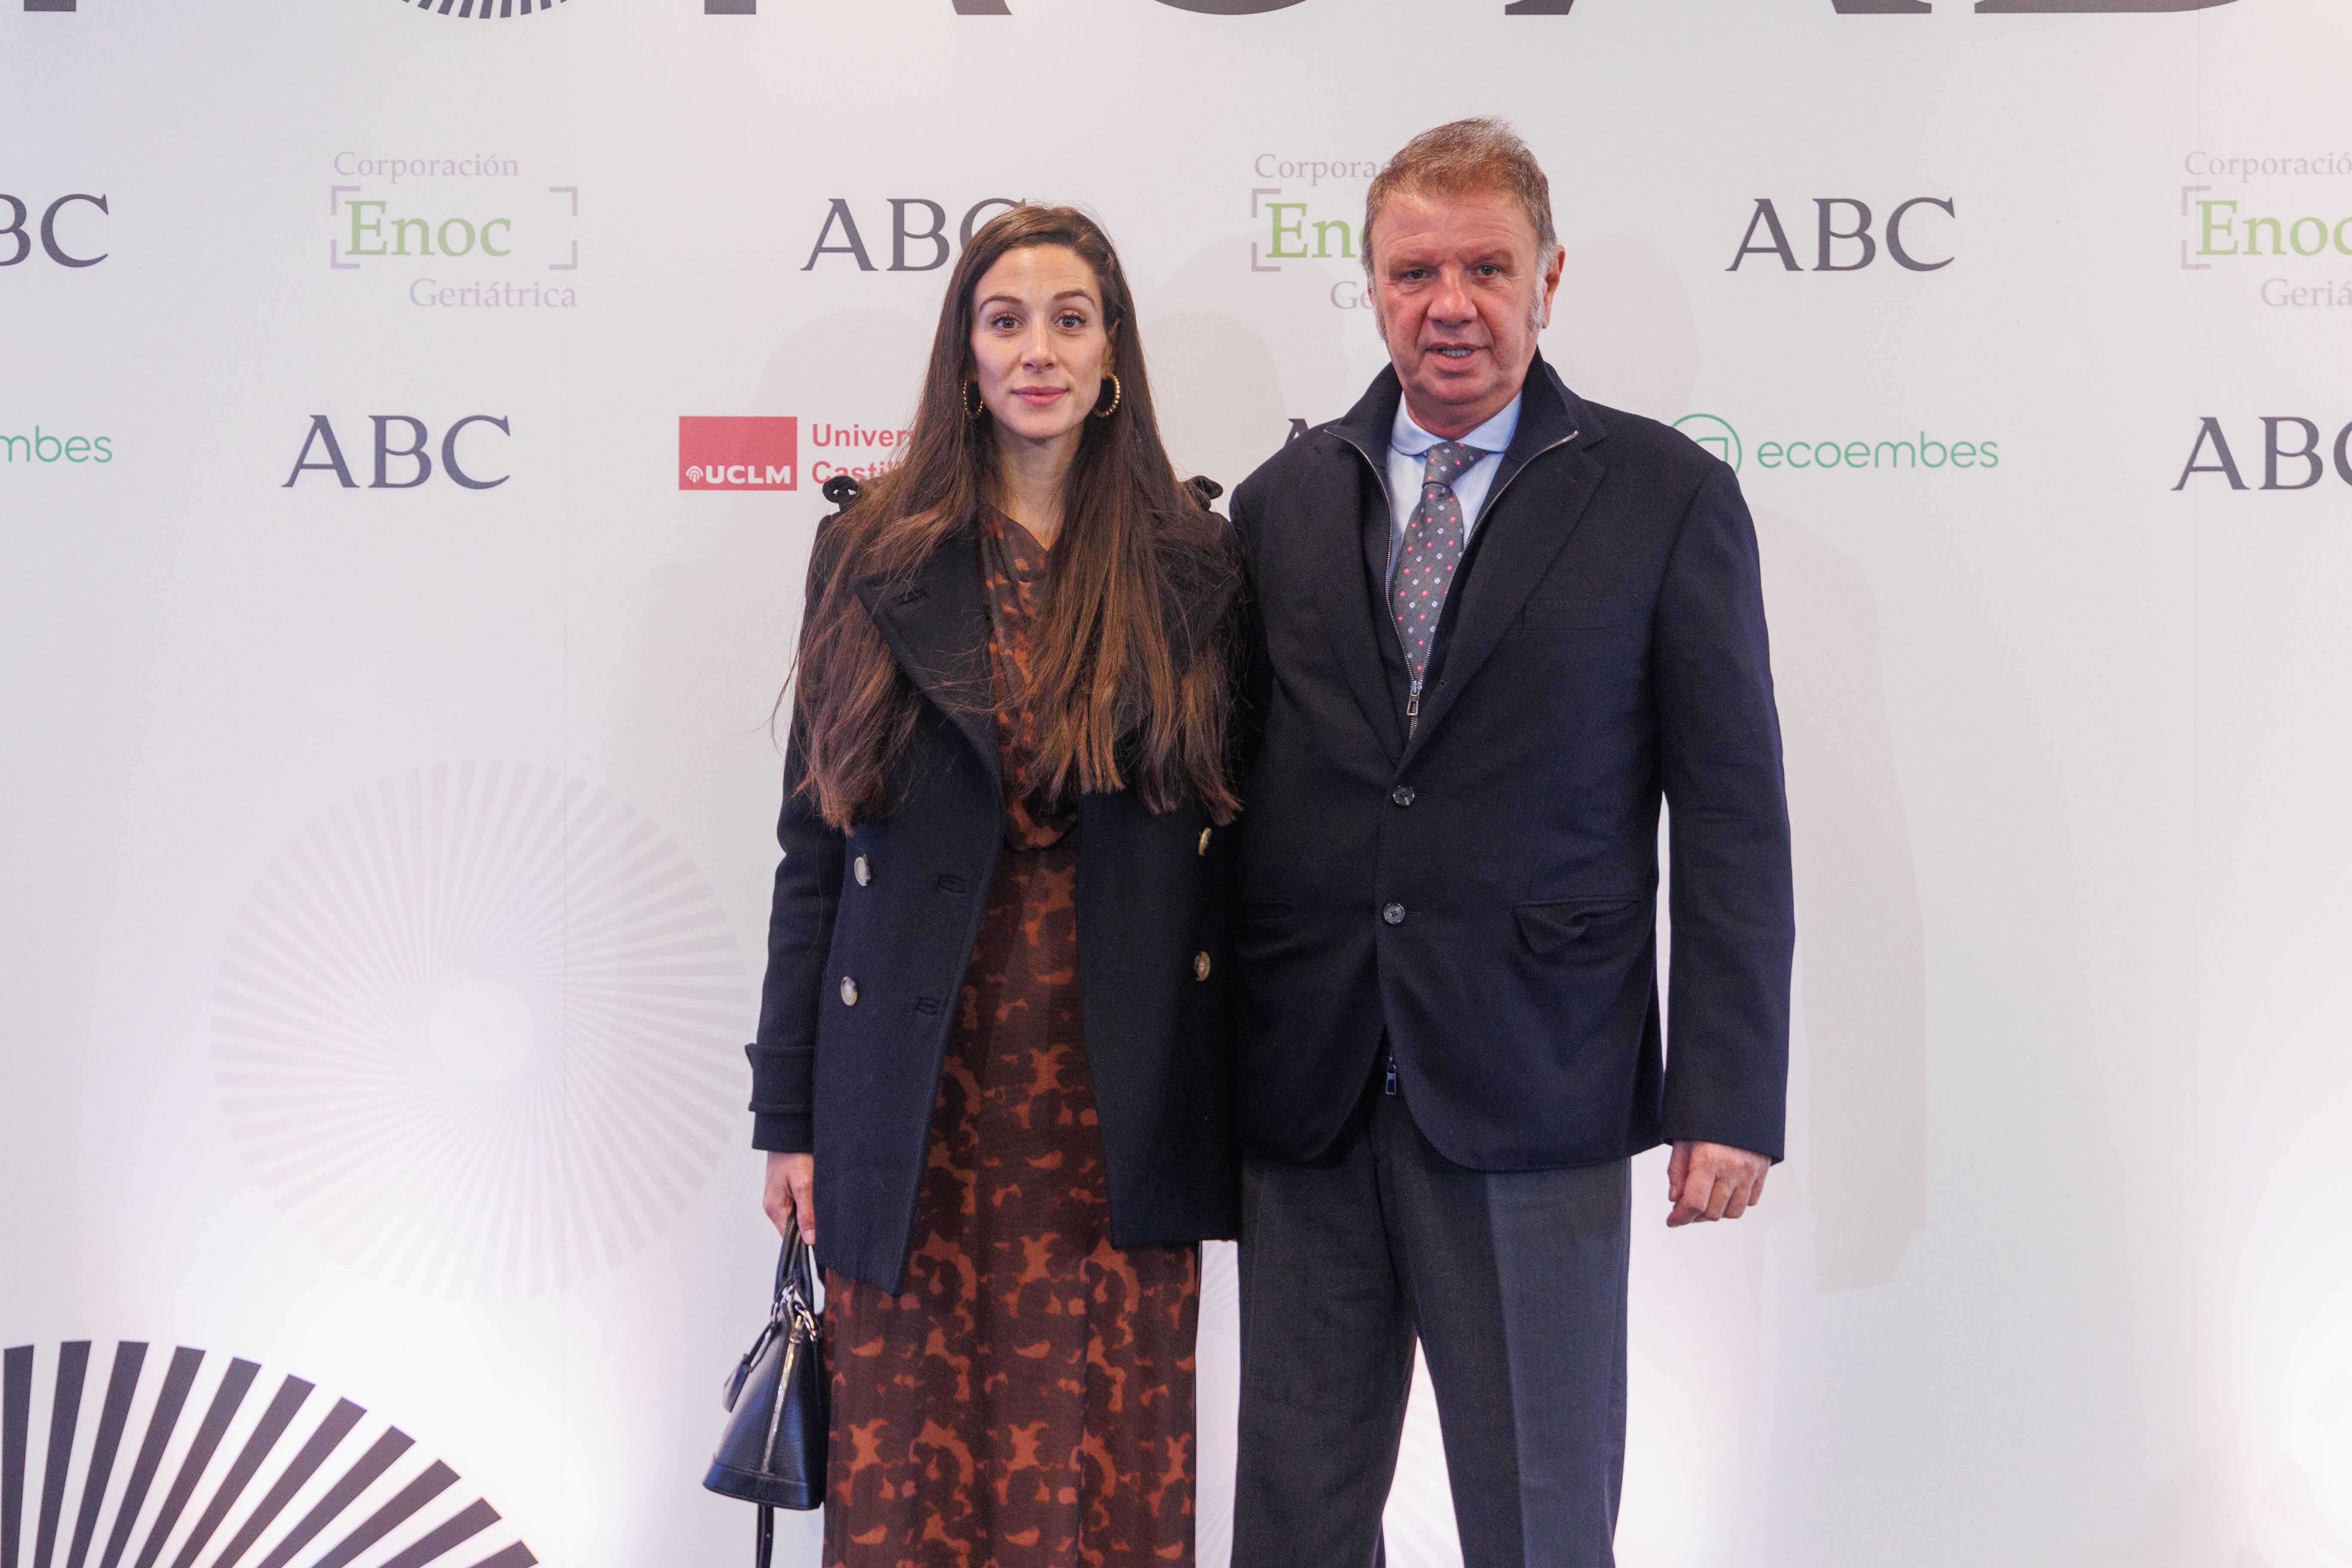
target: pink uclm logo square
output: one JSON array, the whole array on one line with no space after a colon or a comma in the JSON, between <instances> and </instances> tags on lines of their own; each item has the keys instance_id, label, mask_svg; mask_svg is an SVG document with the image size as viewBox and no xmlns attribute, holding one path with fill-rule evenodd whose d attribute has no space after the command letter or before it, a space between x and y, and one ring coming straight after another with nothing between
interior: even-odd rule
<instances>
[{"instance_id":1,"label":"pink uclm logo square","mask_svg":"<svg viewBox=\"0 0 2352 1568\"><path fill-rule=\"evenodd\" d=\"M679 489L686 490L795 489L797 479L797 419L793 416L679 416Z\"/></svg>"}]
</instances>

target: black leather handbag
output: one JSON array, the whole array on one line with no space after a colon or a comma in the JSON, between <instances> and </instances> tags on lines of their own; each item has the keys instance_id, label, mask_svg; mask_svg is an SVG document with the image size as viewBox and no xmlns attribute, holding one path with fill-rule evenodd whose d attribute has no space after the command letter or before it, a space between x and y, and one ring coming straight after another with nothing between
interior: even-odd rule
<instances>
[{"instance_id":1,"label":"black leather handbag","mask_svg":"<svg viewBox=\"0 0 2352 1568\"><path fill-rule=\"evenodd\" d=\"M823 1363L811 1252L794 1225L782 1244L769 1321L724 1384L724 1404L730 1415L704 1483L709 1489L757 1503L757 1564L771 1568L774 1508L805 1510L822 1507L825 1485L829 1387Z\"/></svg>"}]
</instances>

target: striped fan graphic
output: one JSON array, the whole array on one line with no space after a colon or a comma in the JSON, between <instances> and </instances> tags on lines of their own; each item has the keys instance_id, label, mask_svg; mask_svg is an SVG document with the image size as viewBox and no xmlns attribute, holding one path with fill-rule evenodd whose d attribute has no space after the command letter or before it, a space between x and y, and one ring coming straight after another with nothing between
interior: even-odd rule
<instances>
[{"instance_id":1,"label":"striped fan graphic","mask_svg":"<svg viewBox=\"0 0 2352 1568\"><path fill-rule=\"evenodd\" d=\"M295 1223L338 1258L391 1283L442 1296L488 1300L559 1290L616 1265L656 1236L695 1191L739 1118L751 1009L740 952L713 891L680 847L630 806L579 781L530 766L460 763L411 771L362 791L324 813L279 851L235 918L215 994L214 1047L217 1079L231 1131L262 1183Z\"/></svg>"},{"instance_id":2,"label":"striped fan graphic","mask_svg":"<svg viewBox=\"0 0 2352 1568\"><path fill-rule=\"evenodd\" d=\"M412 1437L348 1399L331 1399L298 1376L263 1376L259 1363L185 1347L151 1356L146 1342L118 1342L109 1370L93 1377L90 1341L68 1342L40 1368L34 1345L9 1347L0 1358L0 1568L524 1568L539 1561L489 1504L470 1493L449 1466L420 1451ZM42 1453L37 1499L28 1492L28 1460ZM36 1386L46 1371L47 1398Z\"/></svg>"},{"instance_id":3,"label":"striped fan graphic","mask_svg":"<svg viewBox=\"0 0 2352 1568\"><path fill-rule=\"evenodd\" d=\"M413 0L419 12L460 18L483 19L531 15L534 8L541 13L553 8L558 0ZM398 0L404 5L412 0Z\"/></svg>"}]
</instances>

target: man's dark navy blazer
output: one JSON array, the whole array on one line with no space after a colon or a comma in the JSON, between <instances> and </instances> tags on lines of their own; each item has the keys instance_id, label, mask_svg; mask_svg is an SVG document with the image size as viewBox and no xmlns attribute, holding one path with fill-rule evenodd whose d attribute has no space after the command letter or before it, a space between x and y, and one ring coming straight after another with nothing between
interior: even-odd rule
<instances>
[{"instance_id":1,"label":"man's dark navy blazer","mask_svg":"<svg viewBox=\"0 0 2352 1568\"><path fill-rule=\"evenodd\" d=\"M1449 595L1416 718L1407 718L1404 666L1383 589L1391 530L1385 460L1402 387L1390 369L1347 416L1294 440L1240 487L1232 505L1253 596L1243 816L1234 844L1239 1133L1255 1152L1297 1163L1318 1158L1339 1136L1386 1049L1419 1128L1448 1160L1488 1172L1550 1168L1621 1159L1667 1139L1715 1142L1779 1158L1782 1152L1793 899L1780 745L1754 530L1731 470L1666 426L1582 401L1538 357L1528 374L1518 423ZM1664 1018L1656 977L1660 800L1671 809L1671 973Z\"/></svg>"}]
</instances>

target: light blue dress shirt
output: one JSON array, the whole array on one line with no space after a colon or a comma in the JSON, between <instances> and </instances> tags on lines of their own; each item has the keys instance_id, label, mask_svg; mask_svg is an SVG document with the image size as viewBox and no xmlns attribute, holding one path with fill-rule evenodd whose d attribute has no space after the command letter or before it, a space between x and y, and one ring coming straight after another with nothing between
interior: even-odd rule
<instances>
[{"instance_id":1,"label":"light blue dress shirt","mask_svg":"<svg viewBox=\"0 0 2352 1568\"><path fill-rule=\"evenodd\" d=\"M1422 428L1411 416L1405 403L1401 398L1392 426L1388 459L1389 488L1392 507L1389 577L1391 584L1409 520L1421 500L1427 450L1444 439ZM1461 506L1465 547L1478 522L1486 498L1499 469L1503 453L1515 435L1524 394L1515 396L1503 410L1460 439L1465 444L1488 453L1457 477L1451 487Z\"/></svg>"}]
</instances>

